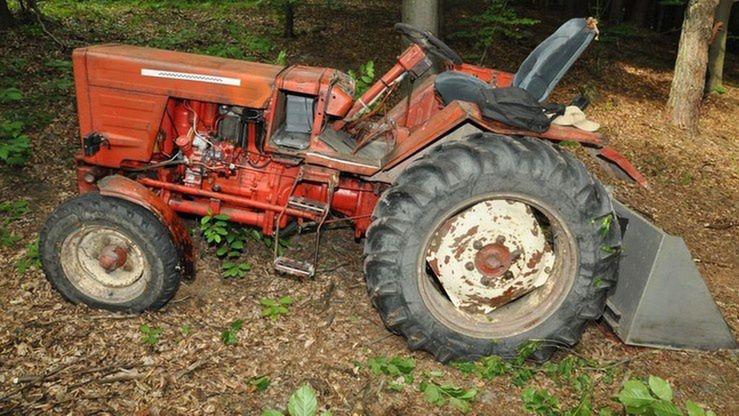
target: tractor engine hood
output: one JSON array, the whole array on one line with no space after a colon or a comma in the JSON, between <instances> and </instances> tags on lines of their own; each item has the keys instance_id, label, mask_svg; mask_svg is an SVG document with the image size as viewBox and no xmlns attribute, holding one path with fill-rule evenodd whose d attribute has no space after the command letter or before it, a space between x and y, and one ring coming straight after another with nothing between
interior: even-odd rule
<instances>
[{"instance_id":1,"label":"tractor engine hood","mask_svg":"<svg viewBox=\"0 0 739 416\"><path fill-rule=\"evenodd\" d=\"M149 94L191 99L255 108L266 108L273 92L275 79L284 67L280 66L243 61L142 47L125 45L102 45L76 49L73 54L76 81L78 91L93 87L112 88Z\"/></svg>"}]
</instances>

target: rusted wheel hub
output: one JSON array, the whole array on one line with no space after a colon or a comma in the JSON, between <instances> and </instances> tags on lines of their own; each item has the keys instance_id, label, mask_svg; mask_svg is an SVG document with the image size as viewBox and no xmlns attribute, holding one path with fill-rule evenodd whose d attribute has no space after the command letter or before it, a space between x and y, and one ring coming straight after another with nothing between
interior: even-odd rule
<instances>
[{"instance_id":1,"label":"rusted wheel hub","mask_svg":"<svg viewBox=\"0 0 739 416\"><path fill-rule=\"evenodd\" d=\"M142 249L127 235L117 229L102 225L95 224L82 227L66 237L62 244L60 255L61 265L70 282L84 294L97 300L112 303L124 302L137 297L144 291L150 278L149 265Z\"/></svg>"},{"instance_id":2,"label":"rusted wheel hub","mask_svg":"<svg viewBox=\"0 0 739 416\"><path fill-rule=\"evenodd\" d=\"M106 245L101 251L98 261L101 267L110 273L122 266L126 263L128 255L125 249L116 245Z\"/></svg>"},{"instance_id":3,"label":"rusted wheel hub","mask_svg":"<svg viewBox=\"0 0 739 416\"><path fill-rule=\"evenodd\" d=\"M486 245L479 250L475 256L475 266L480 273L487 277L496 278L503 276L510 267L512 263L512 257L511 253L505 245L496 243Z\"/></svg>"}]
</instances>

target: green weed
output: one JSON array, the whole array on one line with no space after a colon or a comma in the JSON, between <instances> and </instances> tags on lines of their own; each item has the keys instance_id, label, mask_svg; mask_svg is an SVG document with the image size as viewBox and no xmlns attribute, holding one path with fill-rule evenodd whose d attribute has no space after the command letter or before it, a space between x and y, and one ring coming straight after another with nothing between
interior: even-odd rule
<instances>
[{"instance_id":1,"label":"green weed","mask_svg":"<svg viewBox=\"0 0 739 416\"><path fill-rule=\"evenodd\" d=\"M293 298L289 296L285 296L275 300L264 297L259 301L263 308L261 313L262 317L269 318L273 320L277 320L280 315L288 314L289 312L288 307L293 304Z\"/></svg>"},{"instance_id":2,"label":"green weed","mask_svg":"<svg viewBox=\"0 0 739 416\"><path fill-rule=\"evenodd\" d=\"M152 346L152 347L158 344L160 335L161 335L162 331L160 328L155 327L151 327L145 324L143 324L138 328L142 335L140 339L142 343Z\"/></svg>"},{"instance_id":3,"label":"green weed","mask_svg":"<svg viewBox=\"0 0 739 416\"><path fill-rule=\"evenodd\" d=\"M392 378L388 385L389 389L395 391L403 391L404 385L410 385L415 381L412 373L415 368L415 360L411 357L404 357L396 356L389 358L385 356L378 356L368 359L367 366L374 375L378 375L383 374Z\"/></svg>"},{"instance_id":4,"label":"green weed","mask_svg":"<svg viewBox=\"0 0 739 416\"><path fill-rule=\"evenodd\" d=\"M30 154L30 139L22 132L24 125L21 121L11 121L0 119L0 164L5 164L11 166L19 166L24 165Z\"/></svg>"},{"instance_id":5,"label":"green weed","mask_svg":"<svg viewBox=\"0 0 739 416\"><path fill-rule=\"evenodd\" d=\"M224 330L221 334L221 339L224 345L236 345L238 342L237 333L242 329L244 322L242 319L237 319L230 324L228 328Z\"/></svg>"},{"instance_id":6,"label":"green weed","mask_svg":"<svg viewBox=\"0 0 739 416\"><path fill-rule=\"evenodd\" d=\"M249 379L248 383L252 386L255 391L260 392L264 391L270 386L271 382L270 378L265 375L261 376L257 376Z\"/></svg>"},{"instance_id":7,"label":"green weed","mask_svg":"<svg viewBox=\"0 0 739 416\"><path fill-rule=\"evenodd\" d=\"M360 65L359 70L356 72L352 70L348 70L347 73L350 78L354 80L355 84L355 97L361 97L373 83L375 78L375 67L373 61L369 60L364 64Z\"/></svg>"},{"instance_id":8,"label":"green weed","mask_svg":"<svg viewBox=\"0 0 739 416\"><path fill-rule=\"evenodd\" d=\"M670 415L682 415L683 413L678 406L673 403L673 392L671 387L667 381L658 377L650 375L646 384L642 381L637 379L629 379L624 382L623 387L616 397L619 403L623 405L625 412L629 415L644 415L653 416ZM716 416L713 411L704 409L695 403L689 400L685 403L687 412L689 416Z\"/></svg>"},{"instance_id":9,"label":"green weed","mask_svg":"<svg viewBox=\"0 0 739 416\"><path fill-rule=\"evenodd\" d=\"M478 393L475 388L465 389L454 385L450 383L439 383L429 379L421 382L419 389L424 395L426 401L436 406L442 406L446 404L453 408L465 413L469 411L471 407L470 405L475 399Z\"/></svg>"},{"instance_id":10,"label":"green weed","mask_svg":"<svg viewBox=\"0 0 739 416\"><path fill-rule=\"evenodd\" d=\"M252 269L251 263L245 262L240 263L236 263L229 261L224 261L222 265L223 275L224 278L244 278L248 272Z\"/></svg>"},{"instance_id":11,"label":"green weed","mask_svg":"<svg viewBox=\"0 0 739 416\"><path fill-rule=\"evenodd\" d=\"M24 255L19 259L16 265L16 270L19 275L25 275L28 270L35 269L40 269L41 264L38 246L38 240L27 245L25 251Z\"/></svg>"},{"instance_id":12,"label":"green weed","mask_svg":"<svg viewBox=\"0 0 739 416\"><path fill-rule=\"evenodd\" d=\"M288 401L287 411L287 415L292 416L316 416L318 413L318 403L315 391L313 389L307 382L294 392L290 397ZM285 414L277 410L270 409L263 411L262 416L285 416ZM321 416L331 416L332 414L330 410L325 410L320 413Z\"/></svg>"}]
</instances>

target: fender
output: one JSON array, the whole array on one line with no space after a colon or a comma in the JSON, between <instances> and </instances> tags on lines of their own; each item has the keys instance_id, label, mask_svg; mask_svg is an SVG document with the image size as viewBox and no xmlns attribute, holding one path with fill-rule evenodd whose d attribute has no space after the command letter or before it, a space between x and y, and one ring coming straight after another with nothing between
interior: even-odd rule
<instances>
[{"instance_id":1,"label":"fender","mask_svg":"<svg viewBox=\"0 0 739 416\"><path fill-rule=\"evenodd\" d=\"M167 228L180 255L182 277L189 280L193 279L195 275L195 255L194 246L187 229L177 213L157 195L143 185L133 180L120 175L114 175L105 177L98 181L97 185L101 195L123 199L143 207L155 214L162 223Z\"/></svg>"},{"instance_id":2,"label":"fender","mask_svg":"<svg viewBox=\"0 0 739 416\"><path fill-rule=\"evenodd\" d=\"M620 177L626 176L648 189L648 181L625 157L604 142L600 134L592 133L575 128L553 125L546 131L541 133L511 127L495 121L484 119L477 105L461 101L454 101L437 113L426 123L416 129L388 155L387 161L380 171L371 176L370 180L392 182L409 163L417 159L431 148L441 143L460 138L473 133L485 131L503 135L536 137L554 142L571 141L577 142L589 149L593 150L592 154L607 167L610 173Z\"/></svg>"}]
</instances>

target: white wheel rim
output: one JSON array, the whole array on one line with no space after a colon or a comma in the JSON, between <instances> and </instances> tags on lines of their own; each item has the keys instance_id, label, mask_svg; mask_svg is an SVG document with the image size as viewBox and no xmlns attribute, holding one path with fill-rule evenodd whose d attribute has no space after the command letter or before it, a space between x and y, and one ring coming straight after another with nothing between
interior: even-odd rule
<instances>
[{"instance_id":1,"label":"white wheel rim","mask_svg":"<svg viewBox=\"0 0 739 416\"><path fill-rule=\"evenodd\" d=\"M123 233L111 227L100 225L85 225L67 236L62 243L60 255L60 261L64 274L72 285L85 295L103 303L122 303L127 302L141 295L150 280L150 267L142 249ZM121 263L107 270L101 264L101 256L106 248L113 247L126 253L121 259Z\"/></svg>"},{"instance_id":2,"label":"white wheel rim","mask_svg":"<svg viewBox=\"0 0 739 416\"><path fill-rule=\"evenodd\" d=\"M474 315L484 315L503 305L520 297L545 284L551 273L556 257L544 236L544 232L530 207L522 202L502 200L486 200L478 203L450 218L439 227L432 237L427 253L426 260L434 271L452 303L462 311Z\"/></svg>"}]
</instances>

